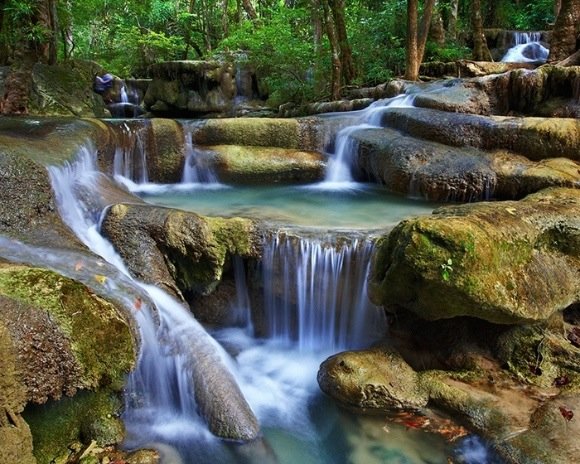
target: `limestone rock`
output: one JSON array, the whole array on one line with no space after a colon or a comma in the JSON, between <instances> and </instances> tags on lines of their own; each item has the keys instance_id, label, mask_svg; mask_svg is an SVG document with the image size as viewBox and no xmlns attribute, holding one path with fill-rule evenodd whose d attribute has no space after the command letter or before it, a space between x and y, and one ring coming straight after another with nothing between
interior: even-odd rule
<instances>
[{"instance_id":1,"label":"limestone rock","mask_svg":"<svg viewBox=\"0 0 580 464\"><path fill-rule=\"evenodd\" d=\"M427 393L419 386L419 377L407 363L395 352L388 349L377 349L355 352L343 352L329 358L322 363L318 375L318 382L322 390L342 404L362 410L369 409L383 411L420 408L426 405L428 400Z\"/></svg>"},{"instance_id":2,"label":"limestone rock","mask_svg":"<svg viewBox=\"0 0 580 464\"><path fill-rule=\"evenodd\" d=\"M206 147L216 154L214 161L218 177L222 182L238 184L287 183L301 182L305 183L317 181L323 178L325 164L321 155L317 152L292 149L230 145L220 145Z\"/></svg>"},{"instance_id":3,"label":"limestone rock","mask_svg":"<svg viewBox=\"0 0 580 464\"><path fill-rule=\"evenodd\" d=\"M102 224L103 233L110 239L134 275L147 282L164 286L175 293L190 292L205 294L214 289L220 280L230 255L235 254L248 257L257 255L257 241L253 224L250 220L240 219L205 218L196 214L148 205L119 204L110 208Z\"/></svg>"},{"instance_id":4,"label":"limestone rock","mask_svg":"<svg viewBox=\"0 0 580 464\"><path fill-rule=\"evenodd\" d=\"M373 302L390 307L397 306L414 312L424 319L436 319L460 316L470 316L497 323L528 323L546 320L554 313L580 300L580 225L578 213L580 209L580 190L568 189L548 189L517 202L486 203L440 208L432 216L403 221L388 235L379 240L373 262L369 290Z\"/></svg>"}]
</instances>

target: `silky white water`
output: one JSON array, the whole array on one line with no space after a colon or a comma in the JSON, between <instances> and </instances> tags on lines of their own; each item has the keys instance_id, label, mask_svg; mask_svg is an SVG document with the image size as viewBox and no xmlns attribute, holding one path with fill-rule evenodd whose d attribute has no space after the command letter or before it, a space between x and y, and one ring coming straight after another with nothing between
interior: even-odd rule
<instances>
[{"instance_id":1,"label":"silky white water","mask_svg":"<svg viewBox=\"0 0 580 464\"><path fill-rule=\"evenodd\" d=\"M352 134L357 131L362 129L375 128L380 127L381 114L388 108L406 108L413 107L415 95L402 94L392 98L376 101L367 108L356 113L358 121L339 131L335 140L335 148L334 153L329 155L324 181L315 187L322 189L337 190L351 188L356 185L353 174L353 167L358 147L357 142L353 139Z\"/></svg>"},{"instance_id":2,"label":"silky white water","mask_svg":"<svg viewBox=\"0 0 580 464\"><path fill-rule=\"evenodd\" d=\"M544 46L541 42L541 32L514 32L514 44L505 54L501 60L503 62L509 62L524 63L531 62L543 63L547 60L549 53L549 49Z\"/></svg>"}]
</instances>

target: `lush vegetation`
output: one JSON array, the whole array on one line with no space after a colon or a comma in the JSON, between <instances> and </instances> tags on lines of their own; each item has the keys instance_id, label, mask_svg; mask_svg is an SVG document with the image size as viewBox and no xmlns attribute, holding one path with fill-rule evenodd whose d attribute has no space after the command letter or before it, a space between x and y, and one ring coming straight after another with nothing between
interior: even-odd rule
<instances>
[{"instance_id":1,"label":"lush vegetation","mask_svg":"<svg viewBox=\"0 0 580 464\"><path fill-rule=\"evenodd\" d=\"M205 59L234 54L250 61L267 84L274 102L309 99L329 95L336 50L342 57L346 52L343 46L347 39L352 56L352 72L342 74L339 85L374 85L404 71L405 64L407 16L407 0L397 0L183 0L1 0L0 62L9 63L18 59L19 43L29 43L34 50L50 42L54 61L74 58L96 60L112 73L123 76L146 77L148 65L159 61L179 59ZM432 20L444 33L437 38L430 37L425 48L425 60L451 60L470 57L470 0L441 0L435 3ZM543 30L554 21L554 0L482 0L481 5L484 27ZM328 23L334 23L338 34L337 45L329 41ZM340 21L344 21L347 37L340 39ZM419 13L425 2L419 2Z\"/></svg>"}]
</instances>

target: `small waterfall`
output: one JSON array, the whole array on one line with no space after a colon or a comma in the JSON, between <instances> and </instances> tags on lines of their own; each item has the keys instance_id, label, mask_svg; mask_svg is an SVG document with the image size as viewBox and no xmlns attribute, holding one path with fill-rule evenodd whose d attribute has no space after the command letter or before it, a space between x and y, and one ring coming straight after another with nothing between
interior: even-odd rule
<instances>
[{"instance_id":1,"label":"small waterfall","mask_svg":"<svg viewBox=\"0 0 580 464\"><path fill-rule=\"evenodd\" d=\"M148 125L141 123L135 128L127 122L123 122L119 127L117 134L118 138L114 156L113 169L113 175L115 179L122 182L125 179L138 184L144 184L148 182L147 158L147 141Z\"/></svg>"},{"instance_id":2,"label":"small waterfall","mask_svg":"<svg viewBox=\"0 0 580 464\"><path fill-rule=\"evenodd\" d=\"M408 95L404 94L388 99L381 100L374 103L366 109L361 111L357 123L344 128L338 132L335 141L335 152L333 156L329 158L324 181L321 185L331 187L352 184L354 180L353 169L356 164L356 158L358 150L358 144L351 135L360 129L375 128L380 127L382 113L387 108L405 108L412 107L416 95Z\"/></svg>"},{"instance_id":3,"label":"small waterfall","mask_svg":"<svg viewBox=\"0 0 580 464\"><path fill-rule=\"evenodd\" d=\"M320 350L336 351L342 349L366 346L385 332L386 326L384 314L370 302L367 295L366 282L374 243L367 239L322 240L291 236L284 233L279 233L265 240L261 270L263 282L264 331L266 336L291 344L296 343L300 351L310 352Z\"/></svg>"},{"instance_id":4,"label":"small waterfall","mask_svg":"<svg viewBox=\"0 0 580 464\"><path fill-rule=\"evenodd\" d=\"M129 98L127 92L126 85L123 83L120 90L120 102L123 103L129 103Z\"/></svg>"},{"instance_id":5,"label":"small waterfall","mask_svg":"<svg viewBox=\"0 0 580 464\"><path fill-rule=\"evenodd\" d=\"M214 184L218 183L218 178L212 166L214 156L213 152L201 148L194 145L193 140L193 136L198 124L196 123L185 123L183 126L184 137L185 157L181 183L186 184Z\"/></svg>"},{"instance_id":6,"label":"small waterfall","mask_svg":"<svg viewBox=\"0 0 580 464\"><path fill-rule=\"evenodd\" d=\"M549 50L541 44L542 32L525 32L515 31L513 35L513 41L514 45L507 51L501 60L502 62L533 63L533 62L542 63L546 61L549 54Z\"/></svg>"},{"instance_id":7,"label":"small waterfall","mask_svg":"<svg viewBox=\"0 0 580 464\"><path fill-rule=\"evenodd\" d=\"M153 308L139 301L131 306L140 330L142 345L137 367L130 375L126 387L125 425L128 431L128 447L137 447L163 439L173 439L177 436L201 439L206 442L214 439L199 411L205 409L198 394L203 394L210 411L214 403L223 404L224 400L201 380L207 375L228 391L228 401L236 403L230 411L235 410L240 404L236 398L242 398L242 408L247 407L231 372L232 360L183 305L158 288L132 279L122 260L109 242L99 234L99 211L91 211L76 192L91 188L99 175L95 166L96 150L84 146L77 163L60 167L50 167L49 171L59 211L64 221L89 248L115 267L155 304Z\"/></svg>"}]
</instances>

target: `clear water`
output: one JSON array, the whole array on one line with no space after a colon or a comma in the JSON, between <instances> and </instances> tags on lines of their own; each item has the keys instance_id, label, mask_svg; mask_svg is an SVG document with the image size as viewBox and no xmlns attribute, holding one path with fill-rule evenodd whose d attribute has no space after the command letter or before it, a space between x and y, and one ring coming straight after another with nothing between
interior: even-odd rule
<instances>
[{"instance_id":1,"label":"clear water","mask_svg":"<svg viewBox=\"0 0 580 464\"><path fill-rule=\"evenodd\" d=\"M176 208L209 216L240 217L254 218L286 225L321 228L374 230L390 228L403 219L411 216L430 214L437 204L392 195L380 186L370 184L350 183L346 189L343 185L337 190L330 189L327 182L308 186L227 186L204 188L202 184L188 188L183 186L135 185L133 190L149 203Z\"/></svg>"}]
</instances>

